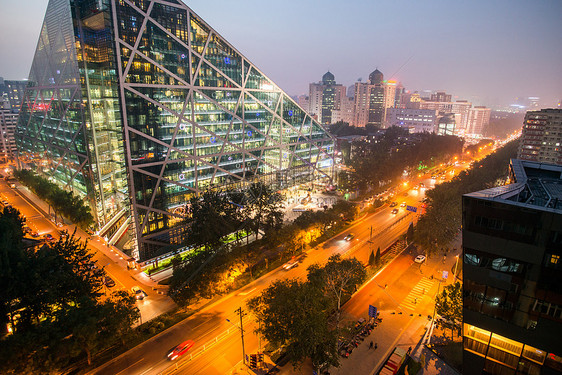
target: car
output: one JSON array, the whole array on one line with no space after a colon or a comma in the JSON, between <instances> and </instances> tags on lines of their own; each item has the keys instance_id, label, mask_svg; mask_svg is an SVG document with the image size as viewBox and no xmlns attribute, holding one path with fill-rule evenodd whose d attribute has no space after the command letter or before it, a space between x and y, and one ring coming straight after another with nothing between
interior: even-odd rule
<instances>
[{"instance_id":1,"label":"car","mask_svg":"<svg viewBox=\"0 0 562 375\"><path fill-rule=\"evenodd\" d=\"M176 359L180 356L184 354L195 345L193 340L187 340L178 345L168 353L168 359L172 361Z\"/></svg>"},{"instance_id":2,"label":"car","mask_svg":"<svg viewBox=\"0 0 562 375\"><path fill-rule=\"evenodd\" d=\"M16 188L16 184L12 183L10 185L11 188Z\"/></svg>"},{"instance_id":3,"label":"car","mask_svg":"<svg viewBox=\"0 0 562 375\"><path fill-rule=\"evenodd\" d=\"M406 205L406 202L402 202L400 205L400 207L406 207L407 203Z\"/></svg>"},{"instance_id":4,"label":"car","mask_svg":"<svg viewBox=\"0 0 562 375\"><path fill-rule=\"evenodd\" d=\"M298 266L299 262L297 261L299 260L293 259L283 265L283 269L288 271L289 270Z\"/></svg>"},{"instance_id":5,"label":"car","mask_svg":"<svg viewBox=\"0 0 562 375\"><path fill-rule=\"evenodd\" d=\"M110 288L115 286L115 282L111 277L107 276L105 276L104 283L106 286Z\"/></svg>"},{"instance_id":6,"label":"car","mask_svg":"<svg viewBox=\"0 0 562 375\"><path fill-rule=\"evenodd\" d=\"M346 241L350 241L355 237L354 233L350 233L348 234L344 237L345 242Z\"/></svg>"},{"instance_id":7,"label":"car","mask_svg":"<svg viewBox=\"0 0 562 375\"><path fill-rule=\"evenodd\" d=\"M29 234L33 237L35 238L39 237L39 233L35 231L31 231Z\"/></svg>"},{"instance_id":8,"label":"car","mask_svg":"<svg viewBox=\"0 0 562 375\"><path fill-rule=\"evenodd\" d=\"M432 180L436 180L437 178L437 176L436 175L432 175L431 178Z\"/></svg>"},{"instance_id":9,"label":"car","mask_svg":"<svg viewBox=\"0 0 562 375\"><path fill-rule=\"evenodd\" d=\"M390 207L394 207L397 206L397 202L392 202L390 205Z\"/></svg>"},{"instance_id":10,"label":"car","mask_svg":"<svg viewBox=\"0 0 562 375\"><path fill-rule=\"evenodd\" d=\"M423 263L425 261L426 257L425 255L421 255L421 254L417 256L414 261L417 263Z\"/></svg>"},{"instance_id":11,"label":"car","mask_svg":"<svg viewBox=\"0 0 562 375\"><path fill-rule=\"evenodd\" d=\"M442 177L441 175L441 180L445 180L446 178L447 177L443 175Z\"/></svg>"},{"instance_id":12,"label":"car","mask_svg":"<svg viewBox=\"0 0 562 375\"><path fill-rule=\"evenodd\" d=\"M419 185L420 188L425 188L425 184L422 182L420 182Z\"/></svg>"},{"instance_id":13,"label":"car","mask_svg":"<svg viewBox=\"0 0 562 375\"><path fill-rule=\"evenodd\" d=\"M400 211L399 210L395 208L395 210L394 208L391 212L392 214L396 214Z\"/></svg>"},{"instance_id":14,"label":"car","mask_svg":"<svg viewBox=\"0 0 562 375\"><path fill-rule=\"evenodd\" d=\"M55 240L53 236L50 234L48 233L44 235L44 239L49 242L51 242Z\"/></svg>"},{"instance_id":15,"label":"car","mask_svg":"<svg viewBox=\"0 0 562 375\"><path fill-rule=\"evenodd\" d=\"M23 227L24 232L29 234L33 231L32 230L29 226L25 225Z\"/></svg>"},{"instance_id":16,"label":"car","mask_svg":"<svg viewBox=\"0 0 562 375\"><path fill-rule=\"evenodd\" d=\"M144 291L139 288L141 287L135 286L131 288L131 290L134 294L136 299L139 300L143 300L147 295Z\"/></svg>"}]
</instances>

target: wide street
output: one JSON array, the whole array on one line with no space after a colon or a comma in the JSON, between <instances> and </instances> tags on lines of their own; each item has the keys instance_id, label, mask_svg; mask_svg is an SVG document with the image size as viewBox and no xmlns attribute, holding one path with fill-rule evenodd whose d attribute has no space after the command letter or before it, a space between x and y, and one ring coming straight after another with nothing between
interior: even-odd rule
<instances>
[{"instance_id":1,"label":"wide street","mask_svg":"<svg viewBox=\"0 0 562 375\"><path fill-rule=\"evenodd\" d=\"M414 190L413 186L422 181L428 189L444 180L432 180L430 173L415 178L394 197L395 207L384 206L372 214L366 215L349 228L318 247L308 251L305 257L301 256L299 266L288 271L283 270L281 266L238 291L226 296L183 321L92 372L98 374L154 374L163 373L208 374L225 374L242 361L242 352L239 325L239 317L234 311L240 307L247 313L246 301L257 295L273 281L285 278L306 278L306 267L314 263L324 263L332 254L340 254L347 257L354 256L366 265L371 249L375 251L379 246L382 252L405 233L410 223L416 221L426 189ZM388 291L380 291L380 296L373 296L371 291L366 295L358 292L346 306L346 312L353 317L366 317L368 304L380 300L379 305L381 309L394 309L401 304L405 306L411 301L407 298L413 288L422 276L417 262L413 267L415 254L405 254L400 256L366 287L361 290L372 290L372 283L388 283ZM253 331L256 327L251 315L247 315L243 321L245 348L245 353L256 353L259 348L259 340ZM186 340L194 340L195 344L186 355L174 362L167 360L167 354L172 348ZM413 213L400 206L403 201L408 206L418 207L418 213ZM410 268L415 270L414 274L408 277L400 277ZM345 241L344 236L349 233L354 233L355 237L350 241ZM451 167L446 175L446 181L452 177ZM465 166L460 165L455 168L455 174ZM396 207L399 211L396 215L390 212Z\"/></svg>"}]
</instances>

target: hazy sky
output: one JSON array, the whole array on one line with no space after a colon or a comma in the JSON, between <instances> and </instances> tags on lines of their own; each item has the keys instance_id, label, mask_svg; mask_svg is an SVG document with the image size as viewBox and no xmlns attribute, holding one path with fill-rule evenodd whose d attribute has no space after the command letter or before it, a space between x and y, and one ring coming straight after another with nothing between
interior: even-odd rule
<instances>
[{"instance_id":1,"label":"hazy sky","mask_svg":"<svg viewBox=\"0 0 562 375\"><path fill-rule=\"evenodd\" d=\"M457 96L485 105L508 104L520 96L539 96L544 105L551 105L562 98L562 0L445 0L441 1L411 0L283 0L279 1L249 0L190 0L185 3L286 91L291 95L308 93L308 83L318 81L328 69L334 74L338 83L350 85L360 77L366 80L370 72L377 68L388 78L398 79L409 90L444 90ZM0 75L7 79L22 79L28 75L48 0L0 0Z\"/></svg>"}]
</instances>

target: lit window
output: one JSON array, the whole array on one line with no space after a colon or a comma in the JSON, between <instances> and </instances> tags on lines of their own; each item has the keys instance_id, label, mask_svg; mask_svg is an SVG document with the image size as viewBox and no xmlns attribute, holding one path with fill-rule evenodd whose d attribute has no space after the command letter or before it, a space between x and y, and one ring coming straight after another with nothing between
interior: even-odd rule
<instances>
[{"instance_id":1,"label":"lit window","mask_svg":"<svg viewBox=\"0 0 562 375\"><path fill-rule=\"evenodd\" d=\"M552 264L558 264L560 257L559 255L551 255L550 262Z\"/></svg>"}]
</instances>

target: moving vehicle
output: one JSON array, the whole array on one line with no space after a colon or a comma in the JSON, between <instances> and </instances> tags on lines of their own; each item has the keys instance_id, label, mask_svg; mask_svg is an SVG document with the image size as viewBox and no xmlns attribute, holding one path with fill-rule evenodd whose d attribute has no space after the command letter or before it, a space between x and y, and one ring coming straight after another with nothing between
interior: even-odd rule
<instances>
[{"instance_id":1,"label":"moving vehicle","mask_svg":"<svg viewBox=\"0 0 562 375\"><path fill-rule=\"evenodd\" d=\"M406 205L406 202L402 202L400 205L400 207L406 207L407 203Z\"/></svg>"},{"instance_id":2,"label":"moving vehicle","mask_svg":"<svg viewBox=\"0 0 562 375\"><path fill-rule=\"evenodd\" d=\"M187 340L176 346L168 355L168 359L173 361L174 360L180 356L184 354L191 348L195 345L193 340Z\"/></svg>"},{"instance_id":3,"label":"moving vehicle","mask_svg":"<svg viewBox=\"0 0 562 375\"><path fill-rule=\"evenodd\" d=\"M48 233L44 235L44 239L49 242L51 242L55 240L53 236L49 233Z\"/></svg>"},{"instance_id":4,"label":"moving vehicle","mask_svg":"<svg viewBox=\"0 0 562 375\"><path fill-rule=\"evenodd\" d=\"M134 294L136 299L139 300L143 300L147 295L144 291L139 288L141 287L135 286L131 288L131 290Z\"/></svg>"},{"instance_id":5,"label":"moving vehicle","mask_svg":"<svg viewBox=\"0 0 562 375\"><path fill-rule=\"evenodd\" d=\"M355 236L355 234L354 233L351 233L347 234L344 238L345 241L351 241Z\"/></svg>"},{"instance_id":6,"label":"moving vehicle","mask_svg":"<svg viewBox=\"0 0 562 375\"><path fill-rule=\"evenodd\" d=\"M287 271L298 266L298 260L294 259L288 262L283 265L283 269L287 270Z\"/></svg>"},{"instance_id":7,"label":"moving vehicle","mask_svg":"<svg viewBox=\"0 0 562 375\"><path fill-rule=\"evenodd\" d=\"M423 263L425 261L426 257L425 255L421 255L421 254L417 256L414 261L417 263Z\"/></svg>"},{"instance_id":8,"label":"moving vehicle","mask_svg":"<svg viewBox=\"0 0 562 375\"><path fill-rule=\"evenodd\" d=\"M394 208L391 212L392 214L396 214L400 211L399 210L395 208L395 210Z\"/></svg>"},{"instance_id":9,"label":"moving vehicle","mask_svg":"<svg viewBox=\"0 0 562 375\"><path fill-rule=\"evenodd\" d=\"M397 206L397 202L392 202L390 205L390 207L394 207Z\"/></svg>"}]
</instances>

